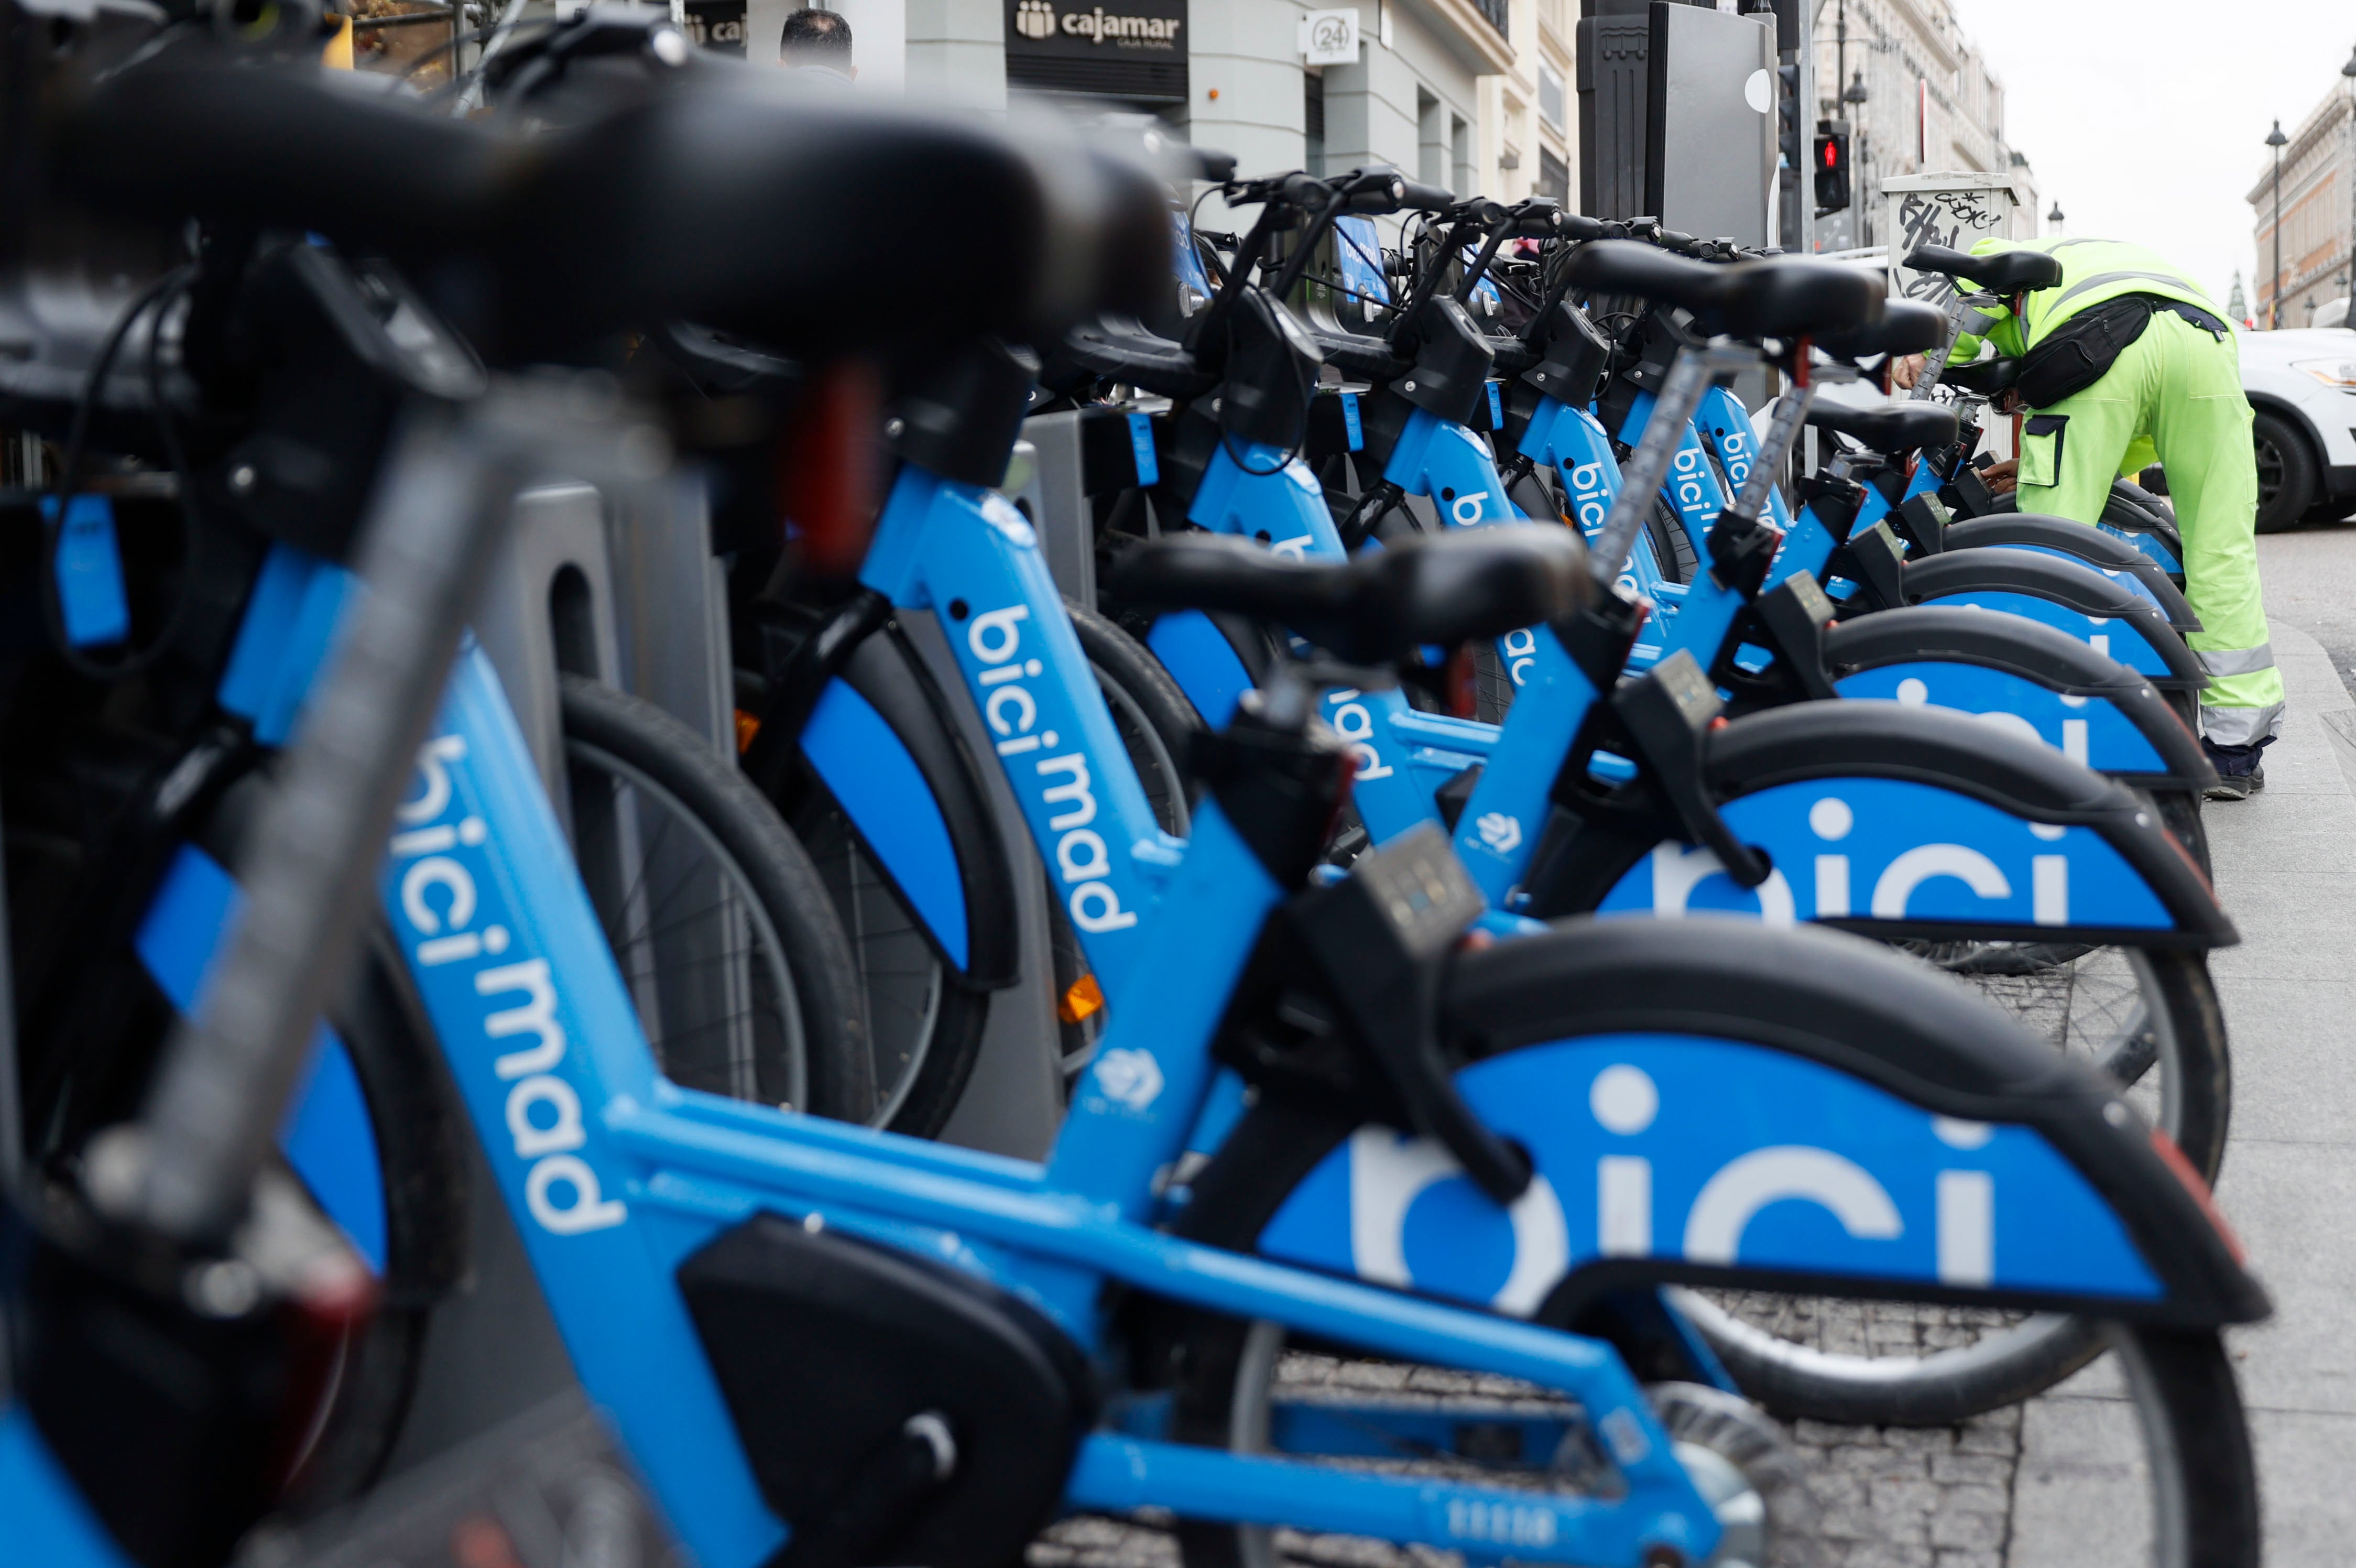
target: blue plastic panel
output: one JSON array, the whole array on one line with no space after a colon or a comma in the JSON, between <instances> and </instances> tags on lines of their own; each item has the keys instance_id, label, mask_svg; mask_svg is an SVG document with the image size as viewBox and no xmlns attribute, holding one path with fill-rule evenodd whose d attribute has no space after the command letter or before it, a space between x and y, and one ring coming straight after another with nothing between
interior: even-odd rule
<instances>
[{"instance_id":1,"label":"blue plastic panel","mask_svg":"<svg viewBox=\"0 0 2356 1568\"><path fill-rule=\"evenodd\" d=\"M305 1080L280 1131L280 1149L317 1201L376 1272L384 1272L388 1231L379 1149L357 1074L340 1039L322 1026ZM183 1015L191 1011L239 899L235 884L225 869L197 847L182 846L165 877L134 940L134 949L163 993Z\"/></svg>"},{"instance_id":2,"label":"blue plastic panel","mask_svg":"<svg viewBox=\"0 0 2356 1568\"><path fill-rule=\"evenodd\" d=\"M1567 1272L1602 1258L1663 1258L1694 1264L1818 1271L1867 1280L2151 1301L2162 1291L2119 1221L2087 1181L2032 1129L1943 1119L1843 1072L1768 1048L1714 1038L1626 1034L1554 1043L1507 1053L1463 1070L1457 1080L1481 1120L1529 1150L1540 1177L1509 1210L1484 1197L1438 1144L1376 1127L1360 1129L1297 1189L1262 1236L1263 1253L1381 1283L1485 1304L1517 1316L1534 1312Z\"/></svg>"},{"instance_id":3,"label":"blue plastic panel","mask_svg":"<svg viewBox=\"0 0 2356 1568\"><path fill-rule=\"evenodd\" d=\"M969 962L969 939L961 873L946 821L913 756L874 707L845 682L836 678L824 689L800 736L801 751L949 961L961 969Z\"/></svg>"},{"instance_id":4,"label":"blue plastic panel","mask_svg":"<svg viewBox=\"0 0 2356 1568\"><path fill-rule=\"evenodd\" d=\"M1772 924L1817 918L1858 918L2167 929L2174 925L2158 898L2113 847L2091 828L2033 823L1954 791L1912 781L1880 779L1829 779L1779 786L1728 802L1721 814L1738 837L1768 849L1777 868L1757 890L1741 890L1726 875L1713 853L1670 840L1657 844L1600 902L1600 912L1677 915L1708 911L1762 916Z\"/></svg>"}]
</instances>

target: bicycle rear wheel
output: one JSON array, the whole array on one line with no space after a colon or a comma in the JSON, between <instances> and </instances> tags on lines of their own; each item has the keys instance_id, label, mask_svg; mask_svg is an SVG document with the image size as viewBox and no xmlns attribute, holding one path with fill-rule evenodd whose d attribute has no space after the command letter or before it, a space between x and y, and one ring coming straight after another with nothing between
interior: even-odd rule
<instances>
[{"instance_id":1,"label":"bicycle rear wheel","mask_svg":"<svg viewBox=\"0 0 2356 1568\"><path fill-rule=\"evenodd\" d=\"M562 677L562 705L575 851L586 886L664 1074L681 1085L850 1121L868 1121L875 1100L864 1007L847 942L815 866L774 809L730 762L683 725L644 701L580 676Z\"/></svg>"},{"instance_id":2,"label":"bicycle rear wheel","mask_svg":"<svg viewBox=\"0 0 2356 1568\"><path fill-rule=\"evenodd\" d=\"M1856 1304L1779 1293L1679 1291L1677 1303L1746 1392L1781 1416L1858 1424L1940 1426L2029 1398L2079 1370L2101 1354L2104 1344L2096 1324L2063 1315L1920 1304ZM2119 1080L2147 1122L2169 1134L2203 1178L2213 1181L2222 1155L2230 1105L2230 1064L2222 1014L2201 955L2176 951L2053 943L1909 943L1904 946L1973 987L2058 1051L2092 1062Z\"/></svg>"}]
</instances>

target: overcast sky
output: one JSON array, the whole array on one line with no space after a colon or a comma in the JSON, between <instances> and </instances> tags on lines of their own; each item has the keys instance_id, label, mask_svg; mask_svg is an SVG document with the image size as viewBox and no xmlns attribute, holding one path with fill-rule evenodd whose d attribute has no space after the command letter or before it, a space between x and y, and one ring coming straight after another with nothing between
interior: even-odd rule
<instances>
[{"instance_id":1,"label":"overcast sky","mask_svg":"<svg viewBox=\"0 0 2356 1568\"><path fill-rule=\"evenodd\" d=\"M2263 174L2270 155L2263 141L2276 117L2289 135L2324 94L2345 88L2339 72L2356 45L2356 3L2340 0L1953 0L1959 19L2006 85L2006 136L2033 165L2046 211L2058 199L2070 234L2136 241L2166 253L2224 303L2233 270L2240 267L2254 305L2254 214L2244 197Z\"/></svg>"}]
</instances>

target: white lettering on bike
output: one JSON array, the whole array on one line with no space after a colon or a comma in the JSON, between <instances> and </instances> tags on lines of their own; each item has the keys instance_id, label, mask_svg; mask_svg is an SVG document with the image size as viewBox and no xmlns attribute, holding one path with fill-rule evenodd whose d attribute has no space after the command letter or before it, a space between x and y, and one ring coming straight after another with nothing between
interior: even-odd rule
<instances>
[{"instance_id":1,"label":"white lettering on bike","mask_svg":"<svg viewBox=\"0 0 2356 1568\"><path fill-rule=\"evenodd\" d=\"M1356 779L1363 781L1391 777L1393 769L1382 760L1378 748L1372 743L1376 723L1372 710L1360 699L1362 694L1355 689L1340 688L1328 693L1325 700L1329 705L1328 721L1347 743L1353 757Z\"/></svg>"},{"instance_id":2,"label":"white lettering on bike","mask_svg":"<svg viewBox=\"0 0 2356 1568\"><path fill-rule=\"evenodd\" d=\"M1504 1545L1540 1548L1551 1546L1557 1538L1558 1523L1554 1511L1541 1505L1524 1505L1451 1498L1447 1506L1448 1528L1451 1537Z\"/></svg>"},{"instance_id":3,"label":"white lettering on bike","mask_svg":"<svg viewBox=\"0 0 2356 1568\"><path fill-rule=\"evenodd\" d=\"M1515 629L1500 639L1500 646L1511 680L1517 688L1525 684L1535 667L1536 642L1534 628Z\"/></svg>"},{"instance_id":4,"label":"white lettering on bike","mask_svg":"<svg viewBox=\"0 0 2356 1568\"><path fill-rule=\"evenodd\" d=\"M1066 888L1068 916L1079 929L1092 935L1130 929L1137 924L1137 914L1122 908L1119 893L1108 879L1114 867L1105 839L1090 828L1098 811L1086 755L1073 752L1038 757L1033 766L1050 832L1058 835L1050 853ZM1033 730L1040 715L1037 699L1021 682L1044 672L1041 660L1022 658L1023 624L1030 618L1029 606L1020 604L976 615L967 631L967 649L982 667L976 682L984 689L983 714L1002 758L1056 747L1061 738L1054 730Z\"/></svg>"},{"instance_id":5,"label":"white lettering on bike","mask_svg":"<svg viewBox=\"0 0 2356 1568\"><path fill-rule=\"evenodd\" d=\"M491 1042L516 1042L490 1063L497 1079L509 1084L503 1116L515 1156L530 1165L525 1179L526 1206L536 1224L556 1235L574 1235L609 1228L627 1219L626 1204L604 1197L598 1173L576 1152L587 1142L580 1096L570 1081L554 1074L568 1049L556 988L546 959L536 958L482 970L471 978L477 996L508 1002L482 1017L483 1037ZM430 968L505 951L510 934L499 925L467 930L480 908L480 887L465 863L445 851L484 845L489 835L482 819L469 815L453 825L434 821L447 811L455 794L451 769L467 756L463 736L430 739L418 753L421 793L396 811L397 832L388 846L394 860L410 862L400 876L397 899L403 920L421 940L415 950L420 967Z\"/></svg>"}]
</instances>

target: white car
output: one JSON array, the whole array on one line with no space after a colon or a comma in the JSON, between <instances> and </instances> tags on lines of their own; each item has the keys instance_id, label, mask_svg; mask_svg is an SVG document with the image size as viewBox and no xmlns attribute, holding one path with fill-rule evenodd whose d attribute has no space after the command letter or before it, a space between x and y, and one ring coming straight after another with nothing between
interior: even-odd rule
<instances>
[{"instance_id":1,"label":"white car","mask_svg":"<svg viewBox=\"0 0 2356 1568\"><path fill-rule=\"evenodd\" d=\"M2322 521L2356 515L2356 329L2338 326L2238 334L2244 390L2255 413L2254 430L2260 490L2257 528L2260 532L2280 532L2308 521Z\"/></svg>"}]
</instances>

